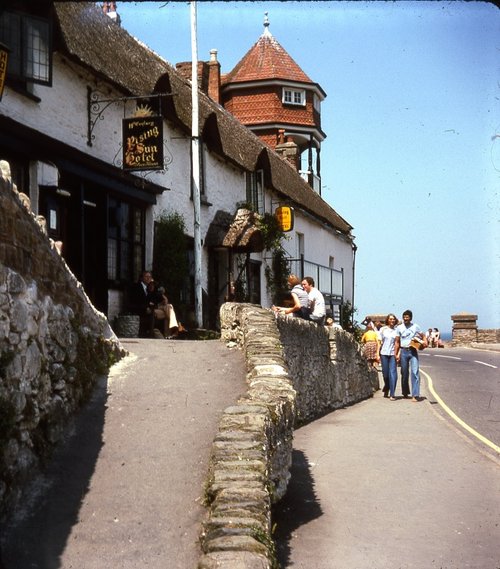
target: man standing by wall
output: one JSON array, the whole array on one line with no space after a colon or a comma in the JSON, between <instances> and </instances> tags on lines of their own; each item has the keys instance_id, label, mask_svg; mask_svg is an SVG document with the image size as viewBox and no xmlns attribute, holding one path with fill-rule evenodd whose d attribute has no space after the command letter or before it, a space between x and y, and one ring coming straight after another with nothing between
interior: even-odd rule
<instances>
[{"instance_id":1,"label":"man standing by wall","mask_svg":"<svg viewBox=\"0 0 500 569\"><path fill-rule=\"evenodd\" d=\"M315 287L315 283L312 277L307 276L303 278L302 285L309 297L309 304L310 312L309 319L315 322L319 325L325 325L326 312L325 301L321 292Z\"/></svg>"},{"instance_id":2,"label":"man standing by wall","mask_svg":"<svg viewBox=\"0 0 500 569\"><path fill-rule=\"evenodd\" d=\"M412 323L413 314L411 310L405 310L402 316L404 322L396 327L395 350L396 360L401 363L402 391L403 397L407 399L410 394L409 379L411 371L411 387L412 401L417 402L420 398L420 382L419 365L418 348L412 346L412 342L416 341L426 347L427 343L425 336L418 325Z\"/></svg>"}]
</instances>

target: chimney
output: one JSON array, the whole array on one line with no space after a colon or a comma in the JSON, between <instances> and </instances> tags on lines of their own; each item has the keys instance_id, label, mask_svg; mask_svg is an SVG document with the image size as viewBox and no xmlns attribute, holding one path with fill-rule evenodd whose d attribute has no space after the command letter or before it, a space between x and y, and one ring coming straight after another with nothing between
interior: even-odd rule
<instances>
[{"instance_id":1,"label":"chimney","mask_svg":"<svg viewBox=\"0 0 500 569\"><path fill-rule=\"evenodd\" d=\"M210 49L210 60L208 63L208 94L210 98L219 104L220 102L220 89L221 81L220 64L217 59L217 49Z\"/></svg>"},{"instance_id":2,"label":"chimney","mask_svg":"<svg viewBox=\"0 0 500 569\"><path fill-rule=\"evenodd\" d=\"M299 159L298 146L293 140L293 136L288 136L285 143L284 136L284 132L281 128L279 132L278 144L276 145L275 150L282 158L286 160L298 171L299 169Z\"/></svg>"},{"instance_id":3,"label":"chimney","mask_svg":"<svg viewBox=\"0 0 500 569\"><path fill-rule=\"evenodd\" d=\"M103 4L102 8L104 13L105 14L113 20L117 25L121 25L121 19L116 9L116 2L114 1L104 1Z\"/></svg>"},{"instance_id":4,"label":"chimney","mask_svg":"<svg viewBox=\"0 0 500 569\"><path fill-rule=\"evenodd\" d=\"M208 62L198 61L198 83L199 89L208 95L209 71ZM176 63L176 69L186 80L187 78L190 82L192 78L192 62L188 61L189 62L182 62Z\"/></svg>"}]
</instances>

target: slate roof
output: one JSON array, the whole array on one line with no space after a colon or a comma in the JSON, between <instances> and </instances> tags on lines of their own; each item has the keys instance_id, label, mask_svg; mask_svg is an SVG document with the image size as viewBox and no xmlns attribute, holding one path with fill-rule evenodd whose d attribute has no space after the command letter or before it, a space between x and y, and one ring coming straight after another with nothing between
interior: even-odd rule
<instances>
[{"instance_id":1,"label":"slate roof","mask_svg":"<svg viewBox=\"0 0 500 569\"><path fill-rule=\"evenodd\" d=\"M225 85L231 83L274 79L287 80L295 82L314 84L313 82L287 52L272 35L266 27L264 32L241 60L237 64L232 71L222 78L222 83Z\"/></svg>"},{"instance_id":2,"label":"slate roof","mask_svg":"<svg viewBox=\"0 0 500 569\"><path fill-rule=\"evenodd\" d=\"M54 2L55 10L64 51L66 55L109 81L125 94L134 96L170 92L175 95L162 99L162 113L165 118L187 132L191 132L191 84L170 64L112 21L93 2ZM207 147L248 172L263 168L266 179L284 201L292 201L295 208L300 207L324 223L349 236L353 228L303 180L294 168L281 158L231 114L200 91L199 104L200 131ZM310 81L302 71L303 77Z\"/></svg>"}]
</instances>

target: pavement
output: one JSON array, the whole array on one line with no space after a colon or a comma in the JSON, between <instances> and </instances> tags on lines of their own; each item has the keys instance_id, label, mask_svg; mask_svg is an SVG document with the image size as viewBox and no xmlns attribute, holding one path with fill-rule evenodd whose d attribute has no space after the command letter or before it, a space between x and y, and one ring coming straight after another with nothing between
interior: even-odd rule
<instances>
[{"instance_id":1,"label":"pavement","mask_svg":"<svg viewBox=\"0 0 500 569\"><path fill-rule=\"evenodd\" d=\"M112 368L109 377L101 382L92 399L73 426L71 434L55 457L43 479L38 479L29 491L30 498L2 531L2 552L5 569L188 569L195 568L201 554L198 539L205 510L202 503L211 447L222 411L246 391L244 358L241 351L229 349L220 341L134 339L121 341L131 355Z\"/></svg>"},{"instance_id":2,"label":"pavement","mask_svg":"<svg viewBox=\"0 0 500 569\"><path fill-rule=\"evenodd\" d=\"M198 539L205 510L202 505L210 449L222 411L246 391L244 359L240 350L229 350L220 340L207 341L130 339L122 342L131 355L115 366L108 377L101 382L45 474L30 487L29 497L1 533L3 569L195 569L200 555ZM500 569L500 461L481 451L438 413L423 387L424 402L416 403L406 400L388 401L378 392L370 400L333 412L295 431L292 477L288 493L274 512L275 535L282 568L307 569Z\"/></svg>"},{"instance_id":3,"label":"pavement","mask_svg":"<svg viewBox=\"0 0 500 569\"><path fill-rule=\"evenodd\" d=\"M274 514L279 557L282 567L302 569L500 569L500 455L469 437L444 416L428 390L422 377L422 402L416 403L402 397L391 403L379 390L373 398L329 414L295 431L292 476L288 492Z\"/></svg>"}]
</instances>

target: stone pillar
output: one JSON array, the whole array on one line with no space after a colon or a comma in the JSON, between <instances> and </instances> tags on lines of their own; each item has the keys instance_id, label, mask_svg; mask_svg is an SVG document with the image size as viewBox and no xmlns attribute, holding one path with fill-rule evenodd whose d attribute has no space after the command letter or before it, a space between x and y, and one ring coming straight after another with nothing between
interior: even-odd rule
<instances>
[{"instance_id":1,"label":"stone pillar","mask_svg":"<svg viewBox=\"0 0 500 569\"><path fill-rule=\"evenodd\" d=\"M477 334L478 330L477 323L477 315L465 312L462 312L451 316L453 322L452 333L452 346L468 345L477 341Z\"/></svg>"}]
</instances>

